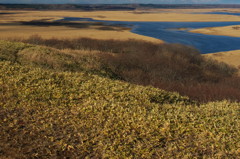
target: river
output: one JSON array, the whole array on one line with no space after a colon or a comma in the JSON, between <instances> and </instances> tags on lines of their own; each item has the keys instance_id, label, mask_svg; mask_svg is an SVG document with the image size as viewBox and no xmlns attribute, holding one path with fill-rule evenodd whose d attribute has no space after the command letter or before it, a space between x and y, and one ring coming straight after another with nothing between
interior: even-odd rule
<instances>
[{"instance_id":1,"label":"river","mask_svg":"<svg viewBox=\"0 0 240 159\"><path fill-rule=\"evenodd\" d=\"M87 21L104 22L108 24L120 24L126 26L128 26L132 28L131 32L134 33L151 37L163 40L167 43L179 43L187 45L191 45L197 48L202 54L219 52L223 51L227 51L236 50L240 49L240 37L221 36L213 35L208 35L196 33L191 33L187 30L183 30L173 29L171 28L184 28L193 29L209 27L215 27L235 25L240 25L240 22L131 22L109 21L102 21L94 20L90 18L73 18L67 17L62 20L75 21ZM205 14L227 14L236 15L240 16L240 13L236 13L214 12L216 13L210 12Z\"/></svg>"}]
</instances>

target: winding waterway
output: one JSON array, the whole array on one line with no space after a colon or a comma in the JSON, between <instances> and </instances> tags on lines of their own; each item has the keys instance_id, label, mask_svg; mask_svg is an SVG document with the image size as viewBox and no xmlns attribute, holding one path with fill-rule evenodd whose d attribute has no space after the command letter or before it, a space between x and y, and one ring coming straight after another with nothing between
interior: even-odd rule
<instances>
[{"instance_id":1,"label":"winding waterway","mask_svg":"<svg viewBox=\"0 0 240 159\"><path fill-rule=\"evenodd\" d=\"M94 20L90 18L73 18L67 17L62 20L75 21L86 21L105 22L108 24L120 24L126 26L130 26L133 28L130 32L134 33L155 38L160 39L168 43L179 43L187 45L191 45L195 47L200 50L202 54L219 52L223 51L238 50L240 49L240 38L238 37L221 36L213 35L208 35L196 33L191 33L187 30L183 30L173 29L171 28L186 28L193 29L209 27L229 26L232 25L240 25L240 22L131 22L109 21L102 21ZM226 14L236 15L240 16L240 13L228 13L222 12L212 13L210 14ZM209 14L211 13L207 13L205 14Z\"/></svg>"}]
</instances>

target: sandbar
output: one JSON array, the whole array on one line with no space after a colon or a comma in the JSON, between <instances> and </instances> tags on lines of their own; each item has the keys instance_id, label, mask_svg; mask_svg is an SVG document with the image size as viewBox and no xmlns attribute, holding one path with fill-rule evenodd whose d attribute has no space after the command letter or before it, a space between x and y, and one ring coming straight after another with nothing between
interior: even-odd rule
<instances>
[{"instance_id":1,"label":"sandbar","mask_svg":"<svg viewBox=\"0 0 240 159\"><path fill-rule=\"evenodd\" d=\"M184 8L186 9L152 9L149 11L165 11L179 13L199 13L214 12L225 12L236 13L240 13L240 9L238 8L204 8L192 9L188 9ZM148 11L147 9L146 11Z\"/></svg>"},{"instance_id":2,"label":"sandbar","mask_svg":"<svg viewBox=\"0 0 240 159\"><path fill-rule=\"evenodd\" d=\"M46 27L42 26L34 26L12 25L5 25L1 26L0 24L0 39L19 38L28 38L29 36L36 35L36 34L40 36L45 39L56 38L74 38L85 37L99 39L109 39L122 40L126 40L130 38L135 39L139 39L152 42L163 43L163 41L158 39L146 36L144 36L132 33L128 30L100 30L93 26L91 26L88 28L74 28L63 26L50 26Z\"/></svg>"},{"instance_id":3,"label":"sandbar","mask_svg":"<svg viewBox=\"0 0 240 159\"><path fill-rule=\"evenodd\" d=\"M181 31L190 30L192 28L170 28L166 30L177 30Z\"/></svg>"},{"instance_id":4,"label":"sandbar","mask_svg":"<svg viewBox=\"0 0 240 159\"><path fill-rule=\"evenodd\" d=\"M205 34L214 35L221 35L225 36L240 37L240 25L232 25L232 26L216 27L210 27L197 29L191 30L188 32L197 33Z\"/></svg>"}]
</instances>

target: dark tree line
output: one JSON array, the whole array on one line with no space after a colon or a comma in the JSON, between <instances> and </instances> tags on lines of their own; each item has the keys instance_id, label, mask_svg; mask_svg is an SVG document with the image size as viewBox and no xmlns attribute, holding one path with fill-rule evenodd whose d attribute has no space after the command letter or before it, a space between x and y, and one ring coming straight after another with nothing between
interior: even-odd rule
<instances>
[{"instance_id":1,"label":"dark tree line","mask_svg":"<svg viewBox=\"0 0 240 159\"><path fill-rule=\"evenodd\" d=\"M236 5L232 4L233 5L227 4L207 4L209 5L203 4L1 4L0 2L0 9L13 10L83 10L87 11L100 10L125 10L146 9L160 8L175 9L179 9L188 8L192 9L205 8L239 8L240 6L240 5Z\"/></svg>"}]
</instances>

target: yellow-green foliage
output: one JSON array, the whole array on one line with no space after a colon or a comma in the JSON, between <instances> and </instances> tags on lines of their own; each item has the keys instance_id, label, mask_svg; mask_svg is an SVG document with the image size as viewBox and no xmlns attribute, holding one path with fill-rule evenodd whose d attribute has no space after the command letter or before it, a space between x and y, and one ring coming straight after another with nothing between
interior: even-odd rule
<instances>
[{"instance_id":1,"label":"yellow-green foliage","mask_svg":"<svg viewBox=\"0 0 240 159\"><path fill-rule=\"evenodd\" d=\"M25 48L31 47L33 45L21 43L12 42L0 40L0 60L8 60L16 62L17 58L17 53L21 50Z\"/></svg>"},{"instance_id":2,"label":"yellow-green foliage","mask_svg":"<svg viewBox=\"0 0 240 159\"><path fill-rule=\"evenodd\" d=\"M0 130L0 155L23 158L38 157L62 156L76 157L127 158L161 158L172 157L176 158L191 157L237 157L240 153L240 127L239 122L240 108L238 103L219 102L198 106L187 104L188 98L179 96L176 92L171 94L155 88L138 86L122 82L96 76L70 72L58 73L28 66L22 66L8 62L0 62L0 121L1 125ZM156 99L159 94L166 98L160 98ZM171 105L172 99L177 103Z\"/></svg>"},{"instance_id":3,"label":"yellow-green foliage","mask_svg":"<svg viewBox=\"0 0 240 159\"><path fill-rule=\"evenodd\" d=\"M22 64L28 64L30 63L35 65L36 66L44 68L53 69L59 71L72 71L76 72L81 71L85 71L85 72L94 70L94 69L98 68L98 63L93 55L97 53L96 51L86 53L85 51L78 51L66 50L62 51L55 49L47 47L44 47L27 44L17 42L13 42L5 41L1 40L3 41L0 41L0 60L5 60ZM85 68L92 65L91 70L89 69L91 68Z\"/></svg>"},{"instance_id":4,"label":"yellow-green foliage","mask_svg":"<svg viewBox=\"0 0 240 159\"><path fill-rule=\"evenodd\" d=\"M95 51L73 50L60 50L47 47L33 45L17 42L12 42L0 40L0 61L10 61L14 63L18 63L22 65L29 64L33 67L37 67L63 72L61 71L82 72L96 74L105 77L118 78L107 68L98 60L96 54L100 53L100 51Z\"/></svg>"},{"instance_id":5,"label":"yellow-green foliage","mask_svg":"<svg viewBox=\"0 0 240 159\"><path fill-rule=\"evenodd\" d=\"M42 54L41 58L48 54L55 56L62 55L48 48L17 43L4 42L0 50L1 59L0 64L0 157L21 158L62 158L66 157L73 158L184 158L237 158L240 154L240 104L224 101L197 106L186 97L182 97L177 93L166 92L157 88L139 86L86 73L74 72L62 72L36 67L37 62L44 64L39 58L33 58L33 53ZM16 62L9 56L11 52L14 52L13 56L17 55ZM26 59L35 60L35 64L27 63ZM10 47L13 51L7 52ZM75 55L71 54L69 60Z\"/></svg>"}]
</instances>

